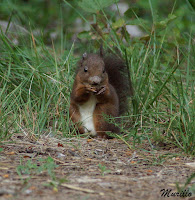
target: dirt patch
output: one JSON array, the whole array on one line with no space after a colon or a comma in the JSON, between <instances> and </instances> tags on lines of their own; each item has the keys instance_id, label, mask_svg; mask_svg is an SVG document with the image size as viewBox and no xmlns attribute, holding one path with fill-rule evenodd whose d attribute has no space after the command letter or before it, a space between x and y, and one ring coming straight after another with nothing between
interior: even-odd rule
<instances>
[{"instance_id":1,"label":"dirt patch","mask_svg":"<svg viewBox=\"0 0 195 200\"><path fill-rule=\"evenodd\" d=\"M172 190L169 195L177 191L175 184L177 182L181 184L185 183L187 179L195 170L185 165L185 163L194 162L193 158L182 154L178 149L170 147L169 149L161 149L153 152L148 144L139 145L139 148L134 148L130 149L123 141L117 139L107 140L102 140L77 138L65 139L60 140L55 138L43 137L36 141L22 135L18 135L11 139L13 141L5 142L0 146L1 150L0 155L0 199L69 199L73 200L82 199L106 200L133 199L148 199L152 200L161 199L182 199L179 197L167 197L168 195L163 196L161 190ZM194 199L192 196L185 199Z\"/></svg>"}]
</instances>

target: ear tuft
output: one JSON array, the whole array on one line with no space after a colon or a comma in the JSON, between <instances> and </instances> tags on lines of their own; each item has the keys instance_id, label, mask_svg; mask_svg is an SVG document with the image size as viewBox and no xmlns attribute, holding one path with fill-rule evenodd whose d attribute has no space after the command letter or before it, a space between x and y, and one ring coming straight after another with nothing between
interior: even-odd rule
<instances>
[{"instance_id":1,"label":"ear tuft","mask_svg":"<svg viewBox=\"0 0 195 200\"><path fill-rule=\"evenodd\" d=\"M82 57L84 61L87 57L87 53L85 52Z\"/></svg>"}]
</instances>

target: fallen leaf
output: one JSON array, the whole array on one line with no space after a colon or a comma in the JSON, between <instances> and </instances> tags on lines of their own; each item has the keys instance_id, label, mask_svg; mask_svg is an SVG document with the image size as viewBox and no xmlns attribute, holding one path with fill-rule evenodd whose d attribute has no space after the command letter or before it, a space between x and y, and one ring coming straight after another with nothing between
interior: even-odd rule
<instances>
[{"instance_id":1,"label":"fallen leaf","mask_svg":"<svg viewBox=\"0 0 195 200\"><path fill-rule=\"evenodd\" d=\"M131 156L132 154L132 152L130 151L126 151L126 153L124 153L128 156Z\"/></svg>"},{"instance_id":2,"label":"fallen leaf","mask_svg":"<svg viewBox=\"0 0 195 200\"><path fill-rule=\"evenodd\" d=\"M58 147L64 147L63 144L59 143L58 142Z\"/></svg>"},{"instance_id":3,"label":"fallen leaf","mask_svg":"<svg viewBox=\"0 0 195 200\"><path fill-rule=\"evenodd\" d=\"M16 153L12 151L13 152L8 152L7 155L14 155Z\"/></svg>"},{"instance_id":4,"label":"fallen leaf","mask_svg":"<svg viewBox=\"0 0 195 200\"><path fill-rule=\"evenodd\" d=\"M136 164L136 161L132 161L129 163L133 164Z\"/></svg>"},{"instance_id":5,"label":"fallen leaf","mask_svg":"<svg viewBox=\"0 0 195 200\"><path fill-rule=\"evenodd\" d=\"M25 156L27 155L23 156L23 158L32 158L29 156Z\"/></svg>"},{"instance_id":6,"label":"fallen leaf","mask_svg":"<svg viewBox=\"0 0 195 200\"><path fill-rule=\"evenodd\" d=\"M147 173L152 173L154 171L152 170L146 170Z\"/></svg>"},{"instance_id":7,"label":"fallen leaf","mask_svg":"<svg viewBox=\"0 0 195 200\"><path fill-rule=\"evenodd\" d=\"M33 190L37 189L36 188L35 186L32 186L28 189Z\"/></svg>"},{"instance_id":8,"label":"fallen leaf","mask_svg":"<svg viewBox=\"0 0 195 200\"><path fill-rule=\"evenodd\" d=\"M87 142L92 142L94 140L92 139L87 139Z\"/></svg>"},{"instance_id":9,"label":"fallen leaf","mask_svg":"<svg viewBox=\"0 0 195 200\"><path fill-rule=\"evenodd\" d=\"M9 178L9 174L6 174L2 176L5 178Z\"/></svg>"},{"instance_id":10,"label":"fallen leaf","mask_svg":"<svg viewBox=\"0 0 195 200\"><path fill-rule=\"evenodd\" d=\"M58 192L58 188L56 187L54 187L53 190L56 194Z\"/></svg>"}]
</instances>

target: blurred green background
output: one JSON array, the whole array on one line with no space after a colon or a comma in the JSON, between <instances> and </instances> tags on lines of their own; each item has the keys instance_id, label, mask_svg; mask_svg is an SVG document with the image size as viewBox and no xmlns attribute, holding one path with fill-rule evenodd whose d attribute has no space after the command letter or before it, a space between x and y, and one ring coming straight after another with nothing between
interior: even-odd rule
<instances>
[{"instance_id":1,"label":"blurred green background","mask_svg":"<svg viewBox=\"0 0 195 200\"><path fill-rule=\"evenodd\" d=\"M93 19L98 16L99 9L93 9L93 3L89 0L71 0L67 1L59 0L1 0L0 5L0 20L3 20L7 22L13 22L28 30L31 30L37 36L41 36L46 44L51 44L52 39L57 43L62 43L58 41L62 38L62 33L64 36L64 47L70 48L74 39L77 38L77 34L84 31L88 31L90 27L89 23L94 23L98 19ZM125 19L125 24L129 25L133 25L135 24L141 26L142 30L150 32L153 24L159 22L161 26L166 25L166 20L169 14L173 14L175 16L174 25L174 32L180 37L180 33L185 33L191 31L194 33L195 29L195 14L194 16L195 2L192 0L163 0L165 1L157 0L138 0L108 1L99 1L105 3L104 10L109 20L113 22L117 21L119 17L118 9L125 11L124 17ZM118 2L118 8L112 9L106 6L114 2ZM87 37L83 33L80 38ZM80 49L80 45L75 47Z\"/></svg>"}]
</instances>

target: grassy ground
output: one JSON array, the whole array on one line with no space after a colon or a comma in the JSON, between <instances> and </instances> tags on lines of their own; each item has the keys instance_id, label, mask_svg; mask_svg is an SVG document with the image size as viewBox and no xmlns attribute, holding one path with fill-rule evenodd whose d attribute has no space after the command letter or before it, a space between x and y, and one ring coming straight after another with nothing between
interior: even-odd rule
<instances>
[{"instance_id":1,"label":"grassy ground","mask_svg":"<svg viewBox=\"0 0 195 200\"><path fill-rule=\"evenodd\" d=\"M126 133L127 138L137 142L141 142L146 138L151 144L151 139L158 142L173 143L187 153L194 154L194 101L194 44L192 28L183 33L178 33L178 27L174 24L177 17L174 13L174 6L168 17L160 21L156 20L153 8L151 3L150 7L153 19L153 24L152 28L138 18L145 32L142 38L131 40L125 28L125 23L128 23L128 18L123 17L116 19L112 24L105 12L93 15L96 23L91 30L85 33L86 38L90 36L96 40L101 36L104 41L105 51L114 50L114 46L123 57L129 68L135 93L134 97L130 100L131 104L126 116L123 116L123 124L128 125L129 129L121 130ZM75 66L78 59L74 57L75 43L68 42L70 47L68 50L63 49L64 41L65 36L61 35L60 49L58 43L60 42L52 43L50 47L44 43L43 37L36 38L32 30L28 30L25 36L18 34L19 45L14 45L12 41L7 36L8 32L1 33L1 44L0 75L1 79L0 98L1 110L0 114L1 120L1 138L9 137L12 133L28 129L27 134L31 134L37 137L41 134L46 132L50 132L54 135L60 132L66 137L72 135L69 130L69 120L68 115L69 97L73 80ZM104 18L111 27L110 32L106 34L104 25L100 23ZM88 23L87 18L78 8L76 11ZM95 42L90 49L97 49ZM69 3L65 2L64 4L73 8ZM99 30L94 33L94 27ZM82 45L85 46L85 40Z\"/></svg>"},{"instance_id":2,"label":"grassy ground","mask_svg":"<svg viewBox=\"0 0 195 200\"><path fill-rule=\"evenodd\" d=\"M19 31L10 34L9 23L5 32L0 31L0 137L2 146L0 148L5 154L5 141L10 142L14 140L10 139L18 134L38 141L44 135L60 139L64 138L81 137L74 130L70 131L68 111L71 88L73 82L75 67L80 55L85 51L97 52L99 44L103 41L105 51L114 51L121 55L126 62L130 73L135 93L133 97L129 99L129 109L124 116L121 116L122 121L119 125L123 134L118 139L133 149L148 142L150 152L158 151L161 146L172 146L182 155L194 156L195 152L194 99L194 68L195 64L194 31L193 18L195 14L193 8L190 4L172 4L167 14L162 16L156 14L157 5L149 0L147 5L150 18L148 20L139 16L135 9L129 9L124 16L117 18L115 13L109 11L103 3L105 9L96 5L85 10L86 0L78 5L64 1L58 6L52 0L48 9L42 16L53 16L52 19L47 18L46 22L40 21L36 18L25 18L24 5L18 5L17 14L13 12L8 12L7 8L15 8L13 2L9 4L4 1L1 5L1 9L10 17L8 22L20 21L22 26L26 27L27 32ZM70 30L69 24L75 20L74 15L83 20L83 26L88 25L90 29L77 35L78 39L74 40L74 27ZM127 24L135 24L140 26L144 34L141 38L131 38L126 29ZM50 39L51 31L45 24L52 20L52 29L57 31L57 39ZM36 35L36 23L40 30L41 34ZM30 6L26 4L29 9L29 16L33 17ZM65 23L70 31L69 33L61 22ZM16 37L19 43L15 44L12 39ZM65 13L72 18L67 21ZM36 12L36 1L34 1L34 8ZM52 6L59 10L52 11ZM106 28L109 23L110 29ZM152 158L153 163L157 162ZM89 26L90 22L94 24Z\"/></svg>"}]
</instances>

